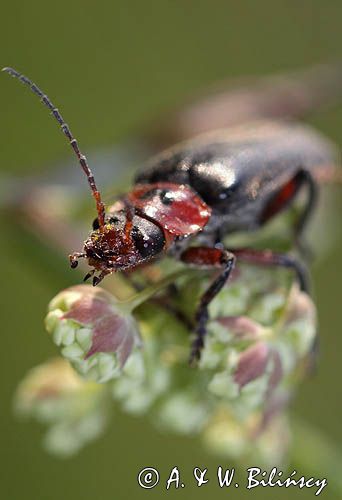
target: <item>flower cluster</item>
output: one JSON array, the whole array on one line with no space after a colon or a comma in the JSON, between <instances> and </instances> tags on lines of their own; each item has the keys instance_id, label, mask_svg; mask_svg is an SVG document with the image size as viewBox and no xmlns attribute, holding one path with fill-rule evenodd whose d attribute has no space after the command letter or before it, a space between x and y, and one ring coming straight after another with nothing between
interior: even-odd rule
<instances>
[{"instance_id":1,"label":"flower cluster","mask_svg":"<svg viewBox=\"0 0 342 500\"><path fill-rule=\"evenodd\" d=\"M85 285L69 288L51 300L45 326L60 351L61 359L42 366L29 374L19 388L16 400L20 411L47 423L50 428L47 440L50 451L70 453L76 451L86 442L85 429L89 440L102 430L107 417L109 402L132 414L148 416L160 429L185 435L199 434L208 447L228 457L240 458L255 456L267 463L280 461L289 441L289 434L285 410L297 384L311 367L316 331L315 308L310 298L298 288L291 271L283 269L264 269L239 264L232 280L215 299L210 308L210 320L204 349L197 367L190 367L188 363L190 336L188 322L179 318L191 320L200 295L210 282L210 273L181 272L163 282L174 282L172 294L166 287L160 296L160 284L150 287L150 291L122 304L111 293ZM71 421L75 430L71 446L68 436ZM158 301L144 300L159 290ZM95 427L87 431L87 423L92 422Z\"/></svg>"}]
</instances>

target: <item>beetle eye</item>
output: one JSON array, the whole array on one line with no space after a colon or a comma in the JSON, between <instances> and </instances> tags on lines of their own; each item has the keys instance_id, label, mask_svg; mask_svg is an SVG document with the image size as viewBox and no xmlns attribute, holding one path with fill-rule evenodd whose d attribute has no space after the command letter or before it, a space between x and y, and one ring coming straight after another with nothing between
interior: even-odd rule
<instances>
[{"instance_id":1,"label":"beetle eye","mask_svg":"<svg viewBox=\"0 0 342 500\"><path fill-rule=\"evenodd\" d=\"M162 230L158 226L151 222L145 219L141 219L140 217L135 217L134 222L134 226L132 232L132 236L135 246L139 253L141 257L145 259L153 256L160 252L164 248L165 240Z\"/></svg>"},{"instance_id":2,"label":"beetle eye","mask_svg":"<svg viewBox=\"0 0 342 500\"><path fill-rule=\"evenodd\" d=\"M99 228L100 227L98 218L95 218L94 222L93 220L92 226L93 230L98 230Z\"/></svg>"}]
</instances>

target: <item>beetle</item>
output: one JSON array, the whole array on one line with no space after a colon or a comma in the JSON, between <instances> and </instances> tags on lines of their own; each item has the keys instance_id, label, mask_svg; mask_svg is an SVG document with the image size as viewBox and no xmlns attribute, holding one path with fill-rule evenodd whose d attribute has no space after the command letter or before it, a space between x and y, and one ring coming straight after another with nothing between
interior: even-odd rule
<instances>
[{"instance_id":1,"label":"beetle","mask_svg":"<svg viewBox=\"0 0 342 500\"><path fill-rule=\"evenodd\" d=\"M200 299L195 318L195 335L191 350L190 362L198 360L203 347L209 315L208 306L226 283L234 267L237 258L257 264L283 266L291 269L296 273L301 289L307 290L307 275L305 265L291 255L245 248L225 249L222 243L224 237L237 231L255 231L292 203L298 192L306 188L307 194L305 206L294 227L294 240L300 248L304 229L317 202L318 190L317 175L336 163L336 152L331 142L307 126L279 121L257 121L248 125L234 127L205 134L170 148L151 159L137 175L132 189L128 194L106 209L85 156L81 153L77 141L58 110L44 93L29 79L12 68L4 68L5 72L18 79L33 91L54 116L75 153L86 176L96 204L97 216L93 223L93 229L84 243L83 251L69 255L71 268L77 267L79 259L86 258L91 269L84 279L92 278L93 286L98 285L105 276L114 272L132 269L167 253L189 265L218 269L218 274Z\"/></svg>"}]
</instances>

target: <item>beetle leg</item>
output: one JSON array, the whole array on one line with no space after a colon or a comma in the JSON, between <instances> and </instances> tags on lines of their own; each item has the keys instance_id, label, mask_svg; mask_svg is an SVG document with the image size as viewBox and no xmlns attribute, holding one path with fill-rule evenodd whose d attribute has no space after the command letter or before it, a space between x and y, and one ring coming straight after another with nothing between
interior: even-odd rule
<instances>
[{"instance_id":1,"label":"beetle leg","mask_svg":"<svg viewBox=\"0 0 342 500\"><path fill-rule=\"evenodd\" d=\"M192 344L190 356L190 362L191 364L200 359L201 351L204 345L204 341L207 330L207 324L209 316L208 307L210 303L220 291L227 281L235 263L235 256L226 250L221 250L216 248L198 247L193 247L184 251L181 256L182 261L196 266L213 268L217 267L222 270L206 291L202 296L196 312L195 319L196 324L195 329L195 338Z\"/></svg>"},{"instance_id":2,"label":"beetle leg","mask_svg":"<svg viewBox=\"0 0 342 500\"><path fill-rule=\"evenodd\" d=\"M133 227L134 207L131 203L130 201L125 198L123 201L125 207L126 221L124 229L125 237L126 235L127 242L132 243L132 236L131 234Z\"/></svg>"},{"instance_id":3,"label":"beetle leg","mask_svg":"<svg viewBox=\"0 0 342 500\"><path fill-rule=\"evenodd\" d=\"M154 304L163 309L177 319L181 323L182 323L185 328L191 332L194 326L192 320L188 318L186 314L185 314L178 308L171 303L168 297L164 296L158 297L152 297L150 300L152 304Z\"/></svg>"},{"instance_id":4,"label":"beetle leg","mask_svg":"<svg viewBox=\"0 0 342 500\"><path fill-rule=\"evenodd\" d=\"M253 264L269 266L279 266L292 269L296 274L301 290L307 292L309 288L308 283L308 273L305 265L304 265L291 255L274 252L271 250L258 250L246 248L238 248L233 250L235 256L240 259Z\"/></svg>"},{"instance_id":5,"label":"beetle leg","mask_svg":"<svg viewBox=\"0 0 342 500\"><path fill-rule=\"evenodd\" d=\"M104 270L98 275L100 276L94 276L92 282L93 286L97 286L104 278L106 275L110 274L110 271L106 270Z\"/></svg>"},{"instance_id":6,"label":"beetle leg","mask_svg":"<svg viewBox=\"0 0 342 500\"><path fill-rule=\"evenodd\" d=\"M270 219L281 211L287 208L293 199L302 188L306 186L308 191L308 197L303 210L294 226L294 238L297 246L304 256L310 256L310 252L302 238L303 233L314 209L317 202L318 194L317 184L310 172L301 168L297 172L294 177L284 184L278 192L273 196L264 209L260 219L260 223L261 225L265 223Z\"/></svg>"},{"instance_id":7,"label":"beetle leg","mask_svg":"<svg viewBox=\"0 0 342 500\"><path fill-rule=\"evenodd\" d=\"M306 186L308 191L308 195L305 206L296 223L294 229L295 242L298 248L303 254L305 256L310 256L311 253L303 239L303 234L309 220L317 203L318 199L318 188L316 183L313 177L310 172L303 170L302 169L300 173L301 177L301 181L302 185Z\"/></svg>"},{"instance_id":8,"label":"beetle leg","mask_svg":"<svg viewBox=\"0 0 342 500\"><path fill-rule=\"evenodd\" d=\"M70 255L69 254L69 259L71 268L75 269L78 265L78 260L81 258L85 258L86 256L87 255L83 252L76 252Z\"/></svg>"},{"instance_id":9,"label":"beetle leg","mask_svg":"<svg viewBox=\"0 0 342 500\"><path fill-rule=\"evenodd\" d=\"M96 270L95 269L91 269L85 276L83 279L83 282L86 282L89 278L93 276Z\"/></svg>"},{"instance_id":10,"label":"beetle leg","mask_svg":"<svg viewBox=\"0 0 342 500\"><path fill-rule=\"evenodd\" d=\"M167 288L168 296L151 297L150 301L155 304L171 314L179 320L188 330L192 330L193 324L182 311L173 305L169 299L169 295L170 296L177 295L178 292L176 287L171 285ZM137 293L141 292L144 288L144 286L134 280L130 273L126 271L122 271L121 273L130 285ZM149 281L146 285L152 285L154 281Z\"/></svg>"}]
</instances>

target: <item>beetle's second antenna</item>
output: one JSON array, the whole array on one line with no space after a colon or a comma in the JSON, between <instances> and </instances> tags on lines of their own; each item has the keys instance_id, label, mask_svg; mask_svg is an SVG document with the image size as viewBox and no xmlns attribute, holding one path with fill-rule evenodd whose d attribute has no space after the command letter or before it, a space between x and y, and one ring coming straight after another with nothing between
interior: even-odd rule
<instances>
[{"instance_id":1,"label":"beetle's second antenna","mask_svg":"<svg viewBox=\"0 0 342 500\"><path fill-rule=\"evenodd\" d=\"M103 228L105 217L105 207L101 199L101 195L97 188L94 177L85 157L79 149L77 141L73 136L70 129L57 109L46 95L41 91L39 87L26 77L15 70L6 66L2 71L6 72L19 80L30 88L32 92L38 96L43 104L49 109L57 121L60 125L62 131L69 141L74 151L78 158L80 164L87 177L94 199L95 198L100 228Z\"/></svg>"}]
</instances>

